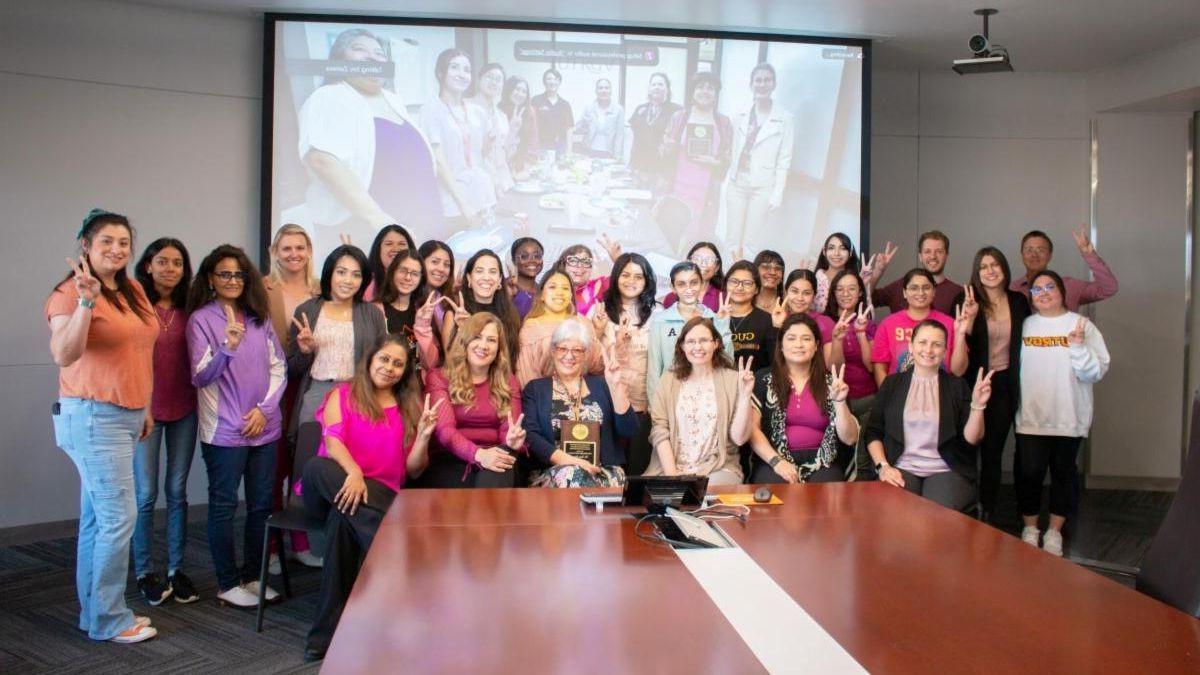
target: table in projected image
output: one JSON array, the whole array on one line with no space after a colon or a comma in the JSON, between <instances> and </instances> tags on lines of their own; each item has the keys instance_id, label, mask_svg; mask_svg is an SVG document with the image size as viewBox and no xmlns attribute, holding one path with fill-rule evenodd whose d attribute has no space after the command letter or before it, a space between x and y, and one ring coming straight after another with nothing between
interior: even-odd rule
<instances>
[{"instance_id":1,"label":"table in projected image","mask_svg":"<svg viewBox=\"0 0 1200 675\"><path fill-rule=\"evenodd\" d=\"M637 538L632 519L610 508L601 514L580 507L577 490L525 489L521 490L405 490L398 494L374 541L322 668L326 672L491 672L732 673L761 672L765 668L675 553ZM864 668L872 673L1057 672L1165 673L1200 672L1200 621L1061 558L1053 557L989 526L881 482L772 486L785 504L754 507L747 523L725 522L721 526L776 583Z\"/></svg>"}]
</instances>

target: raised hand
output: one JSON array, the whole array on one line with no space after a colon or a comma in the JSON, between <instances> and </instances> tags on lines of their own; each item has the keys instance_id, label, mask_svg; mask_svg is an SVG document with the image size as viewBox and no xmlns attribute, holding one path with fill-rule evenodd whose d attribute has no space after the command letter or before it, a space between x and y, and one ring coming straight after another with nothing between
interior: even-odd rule
<instances>
[{"instance_id":1,"label":"raised hand","mask_svg":"<svg viewBox=\"0 0 1200 675\"><path fill-rule=\"evenodd\" d=\"M967 335L971 333L979 306L972 301L965 300L962 304L956 306L955 311L954 328L955 334Z\"/></svg>"},{"instance_id":2,"label":"raised hand","mask_svg":"<svg viewBox=\"0 0 1200 675\"><path fill-rule=\"evenodd\" d=\"M297 334L295 339L298 349L304 354L311 354L316 351L317 345L306 315L302 313L299 321L293 316L292 323L297 329Z\"/></svg>"},{"instance_id":3,"label":"raised hand","mask_svg":"<svg viewBox=\"0 0 1200 675\"><path fill-rule=\"evenodd\" d=\"M243 436L247 438L253 438L262 434L265 429L267 422L266 416L261 409L256 406L249 410L242 418L245 423L242 430Z\"/></svg>"},{"instance_id":4,"label":"raised hand","mask_svg":"<svg viewBox=\"0 0 1200 675\"><path fill-rule=\"evenodd\" d=\"M776 303L771 311L772 323L775 328L781 328L784 321L789 313L782 297L776 299Z\"/></svg>"},{"instance_id":5,"label":"raised hand","mask_svg":"<svg viewBox=\"0 0 1200 675\"><path fill-rule=\"evenodd\" d=\"M621 361L618 355L618 349L615 342L602 352L602 359L604 367L604 375L606 382L611 390L622 389L626 384L622 375L621 365Z\"/></svg>"},{"instance_id":6,"label":"raised hand","mask_svg":"<svg viewBox=\"0 0 1200 675\"><path fill-rule=\"evenodd\" d=\"M994 370L990 370L985 374L981 366L973 389L971 405L975 407L985 407L990 399L992 388L992 378L995 372Z\"/></svg>"},{"instance_id":7,"label":"raised hand","mask_svg":"<svg viewBox=\"0 0 1200 675\"><path fill-rule=\"evenodd\" d=\"M716 318L723 319L728 319L730 316L730 308L728 302L728 298L726 294L722 292L723 293L719 293L719 300L718 309L716 313Z\"/></svg>"},{"instance_id":8,"label":"raised hand","mask_svg":"<svg viewBox=\"0 0 1200 675\"><path fill-rule=\"evenodd\" d=\"M849 386L844 380L846 366L843 362L839 367L835 367L830 370L832 380L829 386L828 395L830 400L835 403L842 403L846 401L849 393Z\"/></svg>"},{"instance_id":9,"label":"raised hand","mask_svg":"<svg viewBox=\"0 0 1200 675\"><path fill-rule=\"evenodd\" d=\"M1085 339L1087 320L1082 316L1080 316L1073 330L1068 333L1068 343L1072 345L1082 345Z\"/></svg>"},{"instance_id":10,"label":"raised hand","mask_svg":"<svg viewBox=\"0 0 1200 675\"><path fill-rule=\"evenodd\" d=\"M816 259L809 257L802 257L799 262L798 268L807 269L811 271L815 270L816 263Z\"/></svg>"},{"instance_id":11,"label":"raised hand","mask_svg":"<svg viewBox=\"0 0 1200 675\"><path fill-rule=\"evenodd\" d=\"M345 246L349 246L353 244L352 243L351 236L347 233L339 233L339 239L341 244Z\"/></svg>"},{"instance_id":12,"label":"raised hand","mask_svg":"<svg viewBox=\"0 0 1200 675\"><path fill-rule=\"evenodd\" d=\"M865 309L863 303L858 304L858 310L855 315L854 328L857 333L865 333L868 329L874 313L874 309L873 305L868 304Z\"/></svg>"},{"instance_id":13,"label":"raised hand","mask_svg":"<svg viewBox=\"0 0 1200 675\"><path fill-rule=\"evenodd\" d=\"M738 261L745 260L744 247L740 245L734 249L732 253L732 261Z\"/></svg>"},{"instance_id":14,"label":"raised hand","mask_svg":"<svg viewBox=\"0 0 1200 675\"><path fill-rule=\"evenodd\" d=\"M438 417L438 409L445 399L440 399L431 406L429 394L426 394L422 411L418 421L417 436L427 440L432 434L435 428Z\"/></svg>"},{"instance_id":15,"label":"raised hand","mask_svg":"<svg viewBox=\"0 0 1200 675\"><path fill-rule=\"evenodd\" d=\"M609 319L603 302L596 302L590 310L591 314L590 318L597 337L604 336Z\"/></svg>"},{"instance_id":16,"label":"raised hand","mask_svg":"<svg viewBox=\"0 0 1200 675\"><path fill-rule=\"evenodd\" d=\"M454 318L456 325L460 326L471 316L465 307L465 301L461 291L458 291L458 304L448 298L443 298L446 304L450 306L454 313Z\"/></svg>"},{"instance_id":17,"label":"raised hand","mask_svg":"<svg viewBox=\"0 0 1200 675\"><path fill-rule=\"evenodd\" d=\"M1072 235L1079 250L1082 255L1089 255L1095 252L1095 248L1090 239L1088 232L1088 226L1085 222L1077 229L1072 229Z\"/></svg>"},{"instance_id":18,"label":"raised hand","mask_svg":"<svg viewBox=\"0 0 1200 675\"><path fill-rule=\"evenodd\" d=\"M852 310L846 309L841 311L840 317L833 329L831 338L836 341L843 340L849 332L851 322L856 315Z\"/></svg>"},{"instance_id":19,"label":"raised hand","mask_svg":"<svg viewBox=\"0 0 1200 675\"><path fill-rule=\"evenodd\" d=\"M245 333L245 325L238 321L235 312L230 305L223 305L223 307L227 322L225 329L225 346L231 351L237 349L244 337Z\"/></svg>"},{"instance_id":20,"label":"raised hand","mask_svg":"<svg viewBox=\"0 0 1200 675\"><path fill-rule=\"evenodd\" d=\"M738 379L739 395L744 398L748 398L752 394L754 386L755 380L754 372L751 368L751 359L747 357L738 358L737 368L738 372Z\"/></svg>"},{"instance_id":21,"label":"raised hand","mask_svg":"<svg viewBox=\"0 0 1200 675\"><path fill-rule=\"evenodd\" d=\"M70 258L65 259L74 271L74 282L78 296L86 302L94 301L101 293L101 282L91 274L90 268L85 255L81 255L77 262Z\"/></svg>"},{"instance_id":22,"label":"raised hand","mask_svg":"<svg viewBox=\"0 0 1200 675\"><path fill-rule=\"evenodd\" d=\"M522 425L524 416L523 412L514 422L511 416L511 412L507 415L508 427L505 444L509 447L515 450L523 446L526 438L526 432Z\"/></svg>"},{"instance_id":23,"label":"raised hand","mask_svg":"<svg viewBox=\"0 0 1200 675\"><path fill-rule=\"evenodd\" d=\"M415 314L415 318L423 322L431 322L437 305L443 298L437 291L431 291L428 295L422 305L418 307Z\"/></svg>"},{"instance_id":24,"label":"raised hand","mask_svg":"<svg viewBox=\"0 0 1200 675\"><path fill-rule=\"evenodd\" d=\"M890 241L886 243L884 252L876 254L875 261L878 267L877 268L881 273L889 266L899 249Z\"/></svg>"},{"instance_id":25,"label":"raised hand","mask_svg":"<svg viewBox=\"0 0 1200 675\"><path fill-rule=\"evenodd\" d=\"M516 296L519 290L517 283L517 277L512 273L508 262L504 262L503 266L505 274L504 281L504 287L510 299Z\"/></svg>"},{"instance_id":26,"label":"raised hand","mask_svg":"<svg viewBox=\"0 0 1200 675\"><path fill-rule=\"evenodd\" d=\"M628 358L629 352L632 345L633 333L632 320L629 314L623 312L616 330L616 338L614 342L614 353L623 361Z\"/></svg>"},{"instance_id":27,"label":"raised hand","mask_svg":"<svg viewBox=\"0 0 1200 675\"><path fill-rule=\"evenodd\" d=\"M622 247L619 241L613 239L603 232L596 240L599 245L603 248L613 262L622 254Z\"/></svg>"}]
</instances>

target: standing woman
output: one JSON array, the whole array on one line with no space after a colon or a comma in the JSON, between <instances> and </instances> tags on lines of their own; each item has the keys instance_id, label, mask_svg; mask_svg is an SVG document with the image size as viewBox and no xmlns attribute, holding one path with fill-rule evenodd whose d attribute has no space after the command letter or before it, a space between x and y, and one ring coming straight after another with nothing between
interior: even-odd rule
<instances>
[{"instance_id":1,"label":"standing woman","mask_svg":"<svg viewBox=\"0 0 1200 675\"><path fill-rule=\"evenodd\" d=\"M525 175L530 167L537 161L539 145L537 117L530 103L531 96L528 82L524 78L517 76L510 76L505 83L498 108L507 116L509 127L505 150L511 173L519 178Z\"/></svg>"},{"instance_id":2,"label":"standing woman","mask_svg":"<svg viewBox=\"0 0 1200 675\"><path fill-rule=\"evenodd\" d=\"M715 312L719 307L721 300L721 295L725 284L722 258L715 244L703 241L692 246L687 255L687 259L698 267L701 273L702 284L701 293L701 303ZM677 295L672 291L665 296L663 305L668 308L677 302Z\"/></svg>"},{"instance_id":3,"label":"standing woman","mask_svg":"<svg viewBox=\"0 0 1200 675\"><path fill-rule=\"evenodd\" d=\"M665 187L670 171L670 162L666 161L661 151L663 138L673 117L682 107L673 101L670 81L666 73L656 72L650 76L647 88L647 100L635 108L629 120L632 137L629 166L635 173L641 185L658 193Z\"/></svg>"},{"instance_id":4,"label":"standing woman","mask_svg":"<svg viewBox=\"0 0 1200 675\"><path fill-rule=\"evenodd\" d=\"M863 280L855 272L845 269L833 276L831 284L833 302L828 303L826 315L834 324L828 362L830 368L844 367L843 380L849 388L848 403L861 428L865 428L877 388L871 358L872 345L877 329ZM867 480L875 474L860 433L860 441L856 450L856 480Z\"/></svg>"},{"instance_id":5,"label":"standing woman","mask_svg":"<svg viewBox=\"0 0 1200 675\"><path fill-rule=\"evenodd\" d=\"M476 93L472 100L483 112L488 123L483 152L484 166L490 177L498 199L505 193L512 188L514 184L507 157L508 136L510 132L508 117L499 107L505 81L504 67L497 63L489 63L478 73Z\"/></svg>"},{"instance_id":6,"label":"standing woman","mask_svg":"<svg viewBox=\"0 0 1200 675\"><path fill-rule=\"evenodd\" d=\"M86 216L76 237L80 250L79 260L67 259L73 270L51 293L43 309L51 331L50 350L59 371L59 396L52 413L56 444L75 462L81 480L80 517L75 581L81 607L78 626L92 639L132 644L157 635L146 617L135 617L124 602L129 559L129 548L137 517L133 463L135 443L148 435L153 426L151 403L153 351L159 329L151 305L141 287L128 278L126 267L131 257L134 233L126 217L95 208Z\"/></svg>"},{"instance_id":7,"label":"standing woman","mask_svg":"<svg viewBox=\"0 0 1200 675\"><path fill-rule=\"evenodd\" d=\"M258 576L263 554L263 536L271 505L271 487L275 469L275 445L281 434L281 416L279 406L286 380L285 355L269 319L265 290L259 273L241 249L223 244L212 251L201 263L188 296L188 342L193 384L198 388L199 436L209 481L208 539L220 591L217 599L237 607L254 607L259 599ZM236 560L233 523L238 501L238 489L243 480L247 513L244 527L243 564L239 572ZM278 595L269 587L264 591L269 601Z\"/></svg>"},{"instance_id":8,"label":"standing woman","mask_svg":"<svg viewBox=\"0 0 1200 675\"><path fill-rule=\"evenodd\" d=\"M760 288L760 278L756 268L750 261L740 260L732 265L725 279L725 292L728 300L730 328L735 360L747 359L753 372L771 363L774 352L777 332L772 323L771 314L755 306L755 298Z\"/></svg>"},{"instance_id":9,"label":"standing woman","mask_svg":"<svg viewBox=\"0 0 1200 675\"><path fill-rule=\"evenodd\" d=\"M792 161L794 138L794 118L791 112L774 103L772 97L776 87L776 71L770 63L763 62L751 69L750 82L754 102L749 110L738 114L733 123L734 134L732 150L734 169L730 172L725 188L727 212L727 243L736 249L744 246L747 238L764 235L763 227L769 215L780 207Z\"/></svg>"},{"instance_id":10,"label":"standing woman","mask_svg":"<svg viewBox=\"0 0 1200 675\"><path fill-rule=\"evenodd\" d=\"M718 96L721 84L718 76L711 72L698 72L691 80L691 98L688 107L673 114L664 139L664 155L674 170L672 195L690 208L690 222L680 238L683 242L696 240L702 231L716 221L716 195L730 163L733 134L733 126L729 118L717 111Z\"/></svg>"},{"instance_id":11,"label":"standing woman","mask_svg":"<svg viewBox=\"0 0 1200 675\"><path fill-rule=\"evenodd\" d=\"M488 249L481 249L469 258L464 267L461 287L457 303L447 298L445 302L453 311L445 314L442 325L443 347L448 351L457 329L469 316L482 312L488 312L499 318L504 325L509 352L509 364L517 363L517 341L509 338L518 334L520 327L520 320L512 301L504 287L502 262L496 254Z\"/></svg>"},{"instance_id":12,"label":"standing woman","mask_svg":"<svg viewBox=\"0 0 1200 675\"><path fill-rule=\"evenodd\" d=\"M367 285L364 297L366 301L376 301L378 292L377 284L381 285L386 277L385 272L398 253L416 248L412 238L408 231L399 225L393 223L385 226L377 233L368 254L371 282Z\"/></svg>"},{"instance_id":13,"label":"standing woman","mask_svg":"<svg viewBox=\"0 0 1200 675\"><path fill-rule=\"evenodd\" d=\"M172 595L178 603L189 603L199 598L190 580L181 570L187 538L187 483L196 444L196 392L191 382L186 330L187 318L187 295L192 279L192 269L186 247L177 239L161 238L149 244L135 268L135 274L155 312L160 329L154 348L153 390L150 410L155 423L148 437L138 444L134 460L138 517L133 540L133 558L139 589L149 604L156 606ZM168 564L165 582L154 572L151 554L158 489L160 447L164 443L166 452L165 492L167 505L167 538Z\"/></svg>"},{"instance_id":14,"label":"standing woman","mask_svg":"<svg viewBox=\"0 0 1200 675\"><path fill-rule=\"evenodd\" d=\"M592 277L595 259L590 248L582 244L575 244L564 249L554 267L565 270L573 285L576 311L582 316L588 316L593 305L602 300L609 287L609 277L603 276Z\"/></svg>"},{"instance_id":15,"label":"standing woman","mask_svg":"<svg viewBox=\"0 0 1200 675\"><path fill-rule=\"evenodd\" d=\"M544 265L544 248L537 239L530 237L520 237L514 241L510 249L510 257L516 273L506 281L509 287L511 298L522 320L528 315L532 308L539 289L537 277L542 272Z\"/></svg>"},{"instance_id":16,"label":"standing woman","mask_svg":"<svg viewBox=\"0 0 1200 675\"><path fill-rule=\"evenodd\" d=\"M614 264L610 282L601 311L593 313L593 323L602 326L598 332L603 345L615 348L615 353L630 404L637 421L637 428L630 437L626 453L629 475L641 475L648 463L652 449L649 443L650 421L647 387L648 353L652 318L663 309L655 300L656 292L655 274L646 258L636 253L625 253L618 256Z\"/></svg>"},{"instance_id":17,"label":"standing woman","mask_svg":"<svg viewBox=\"0 0 1200 675\"><path fill-rule=\"evenodd\" d=\"M1067 517L1076 513L1078 496L1077 454L1081 440L1086 437L1093 418L1093 384L1101 379L1108 370L1110 359L1104 339L1093 323L1065 307L1065 282L1056 272L1045 270L1034 275L1030 288L1034 313L1024 321L1020 357L1020 402L1016 418L1017 488L1018 505L1024 522L1022 540L1036 547L1039 535L1038 524L1043 481L1048 467L1050 472L1049 525L1043 536L1042 548L1056 556L1062 556L1062 528Z\"/></svg>"},{"instance_id":18,"label":"standing woman","mask_svg":"<svg viewBox=\"0 0 1200 675\"><path fill-rule=\"evenodd\" d=\"M440 363L440 346L435 339L429 326L437 298L425 288L424 281L426 275L423 263L416 250L409 249L398 253L385 273L383 286L376 306L383 312L387 334L404 336L416 368L422 373Z\"/></svg>"},{"instance_id":19,"label":"standing woman","mask_svg":"<svg viewBox=\"0 0 1200 675\"><path fill-rule=\"evenodd\" d=\"M847 402L849 390L843 378L845 367L835 368L827 374L821 347L820 328L808 314L790 315L783 324L770 367L761 369L755 377L753 419L749 446L754 452L750 483L840 482L844 480L850 460L846 453L858 440L859 426Z\"/></svg>"},{"instance_id":20,"label":"standing woman","mask_svg":"<svg viewBox=\"0 0 1200 675\"><path fill-rule=\"evenodd\" d=\"M489 217L496 202L496 191L485 165L483 153L489 123L483 110L476 105L465 100L464 96L472 82L472 65L466 52L455 47L442 51L437 58L434 71L439 90L439 96L421 107L421 125L428 136L437 162L443 213L452 231L464 230Z\"/></svg>"},{"instance_id":21,"label":"standing woman","mask_svg":"<svg viewBox=\"0 0 1200 675\"><path fill-rule=\"evenodd\" d=\"M761 281L761 286L755 300L755 305L769 313L776 307L776 301L782 297L781 286L784 278L785 262L780 254L772 250L763 250L756 255L753 262L759 273Z\"/></svg>"},{"instance_id":22,"label":"standing woman","mask_svg":"<svg viewBox=\"0 0 1200 675\"><path fill-rule=\"evenodd\" d=\"M939 321L925 318L914 328L911 341L912 368L886 377L877 394L866 431L867 446L881 482L905 489L954 510L963 510L974 503L976 496L976 447L984 433L984 414L991 392L991 374L979 373L973 388L960 378L952 375L941 368L949 344L947 328Z\"/></svg>"},{"instance_id":23,"label":"standing woman","mask_svg":"<svg viewBox=\"0 0 1200 675\"><path fill-rule=\"evenodd\" d=\"M965 378L973 385L979 369L995 371L991 380L992 394L985 415L985 431L980 447L980 504L983 511L983 520L988 521L996 509L1001 478L1003 451L1016 414L1020 390L1020 359L1023 325L1031 310L1025 293L1009 290L1010 268L1004 254L994 247L983 247L975 256L971 279L966 289L954 299L955 306L977 304L979 309L971 323L965 326L965 341L968 363ZM1019 476L1021 470L1018 464L1013 471Z\"/></svg>"},{"instance_id":24,"label":"standing woman","mask_svg":"<svg viewBox=\"0 0 1200 675\"><path fill-rule=\"evenodd\" d=\"M719 333L724 353L731 354L733 350L729 326L729 317L727 308L722 312L715 312L700 303L702 281L699 268L693 262L681 262L672 267L669 274L671 287L679 299L677 303L653 316L648 332L648 343L646 381L649 400L653 402L658 381L674 364L679 334L688 322L697 317L711 320Z\"/></svg>"},{"instance_id":25,"label":"standing woman","mask_svg":"<svg viewBox=\"0 0 1200 675\"><path fill-rule=\"evenodd\" d=\"M673 367L661 379L653 398L651 442L655 449L645 476L693 474L708 476L710 485L729 485L744 482L737 449L750 438L752 419L751 398L755 375L742 363L735 369L722 343L722 337L710 320L698 317L689 320L681 332L675 346Z\"/></svg>"},{"instance_id":26,"label":"standing woman","mask_svg":"<svg viewBox=\"0 0 1200 675\"><path fill-rule=\"evenodd\" d=\"M433 404L439 406L435 437L437 442L430 455L430 465L422 480L424 487L513 487L516 483L516 455L526 453L519 385L511 369L504 323L490 312L480 312L469 317L462 323L448 352L445 365L428 373L426 384Z\"/></svg>"},{"instance_id":27,"label":"standing woman","mask_svg":"<svg viewBox=\"0 0 1200 675\"><path fill-rule=\"evenodd\" d=\"M786 317L795 314L805 314L814 319L820 329L820 335L823 342L826 362L830 361L832 354L831 345L835 322L827 316L817 311L814 304L816 292L817 278L814 272L805 268L797 268L788 274L784 287L784 297L778 300L772 311L772 323L777 328L781 328Z\"/></svg>"},{"instance_id":28,"label":"standing woman","mask_svg":"<svg viewBox=\"0 0 1200 675\"><path fill-rule=\"evenodd\" d=\"M927 320L935 321L945 327L947 339L944 351L947 368L951 365L955 342L954 319L932 308L935 284L933 274L922 268L913 268L903 276L903 295L908 304L907 308L889 315L881 321L877 329L871 353L876 381L880 386L888 375L906 371L912 367L913 357L910 348L916 326Z\"/></svg>"},{"instance_id":29,"label":"standing woman","mask_svg":"<svg viewBox=\"0 0 1200 675\"><path fill-rule=\"evenodd\" d=\"M568 275L559 268L554 268L543 277L539 294L532 309L519 331L517 357L515 371L522 388L532 380L552 375L554 366L554 348L552 338L560 324L576 314L573 301L572 286ZM580 359L584 375L601 373L603 369L601 345L591 322L586 322L588 349ZM597 306L597 316L605 316L601 307Z\"/></svg>"},{"instance_id":30,"label":"standing woman","mask_svg":"<svg viewBox=\"0 0 1200 675\"><path fill-rule=\"evenodd\" d=\"M828 236L818 257L816 268L817 285L814 306L818 312L824 312L829 299L831 279L843 270L849 270L860 275L866 284L873 286L876 280L871 262L863 265L850 239L845 233L837 232Z\"/></svg>"}]
</instances>

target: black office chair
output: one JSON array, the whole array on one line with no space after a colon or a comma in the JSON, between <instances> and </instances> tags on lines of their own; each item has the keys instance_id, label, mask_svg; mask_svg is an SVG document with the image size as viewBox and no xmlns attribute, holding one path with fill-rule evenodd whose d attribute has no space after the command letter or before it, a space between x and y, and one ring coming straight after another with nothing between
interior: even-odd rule
<instances>
[{"instance_id":1,"label":"black office chair","mask_svg":"<svg viewBox=\"0 0 1200 675\"><path fill-rule=\"evenodd\" d=\"M256 632L261 632L266 604L266 594L269 560L269 543L273 535L279 552L280 569L285 597L290 598L292 593L284 546L283 532L288 531L298 531L319 530L324 527L324 523L310 515L305 508L302 499L293 497L290 488L284 497L284 508L271 514L266 523L263 544L263 553L259 581L259 594L256 621ZM302 471L303 464L316 454L321 439L321 427L316 421L300 424L295 445L293 479Z\"/></svg>"}]
</instances>

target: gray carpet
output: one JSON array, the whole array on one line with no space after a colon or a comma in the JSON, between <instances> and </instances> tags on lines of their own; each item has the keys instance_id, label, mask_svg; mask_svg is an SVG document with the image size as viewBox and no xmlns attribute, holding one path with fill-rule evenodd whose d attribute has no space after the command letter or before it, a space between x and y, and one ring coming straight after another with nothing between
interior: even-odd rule
<instances>
[{"instance_id":1,"label":"gray carpet","mask_svg":"<svg viewBox=\"0 0 1200 675\"><path fill-rule=\"evenodd\" d=\"M202 521L190 526L185 570L196 584L202 599L186 606L169 601L154 609L142 602L131 577L126 598L135 612L151 616L160 636L138 646L91 642L76 628L78 608L74 586L75 538L69 537L0 548L0 673L174 673L178 672L263 673L316 672L317 666L302 662L303 643L319 586L319 571L291 563L294 596L268 608L263 634L254 633L254 612L220 607L215 599L216 584ZM1128 565L1138 565L1172 501L1172 493L1084 490L1079 517L1067 523L1066 546L1068 555ZM1016 535L1021 528L1010 486L1005 487L994 525ZM161 517L155 559L160 570L166 565ZM275 577L271 585L282 593L282 582ZM1113 577L1123 583L1131 583L1129 578Z\"/></svg>"}]
</instances>

